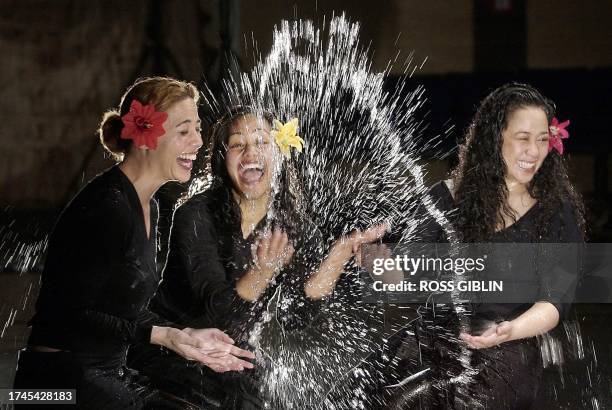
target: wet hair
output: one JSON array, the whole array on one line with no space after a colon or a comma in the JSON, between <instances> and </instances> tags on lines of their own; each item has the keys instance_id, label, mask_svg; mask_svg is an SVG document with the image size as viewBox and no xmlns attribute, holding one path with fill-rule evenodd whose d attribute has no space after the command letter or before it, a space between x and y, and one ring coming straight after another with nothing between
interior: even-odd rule
<instances>
[{"instance_id":1,"label":"wet hair","mask_svg":"<svg viewBox=\"0 0 612 410\"><path fill-rule=\"evenodd\" d=\"M241 216L239 206L233 200L229 201L234 184L227 171L226 158L228 143L230 135L229 131L233 123L244 116L251 115L264 119L272 128L274 116L268 112L257 110L247 106L236 106L229 109L227 113L213 125L210 138L209 157L210 174L213 179L211 188L224 190L232 208L229 212L229 216L236 218L240 221ZM273 199L272 206L272 224L278 224L290 234L295 231L299 216L298 207L300 202L296 199L301 195L301 188L298 183L295 170L290 160L284 160L278 176L278 184L279 188Z\"/></svg>"},{"instance_id":2,"label":"wet hair","mask_svg":"<svg viewBox=\"0 0 612 410\"><path fill-rule=\"evenodd\" d=\"M497 88L482 101L468 129L465 140L459 147L458 164L451 174L455 185L455 201L457 205L457 226L461 239L466 242L486 241L495 231L500 221L506 216L516 222L516 218L508 203L508 191L505 181L506 165L502 155L502 132L507 126L510 118L516 110L529 107L540 108L545 112L549 123L554 115L555 109L554 103L543 96L538 90L527 84L510 83ZM566 202L572 207L580 230L584 234L584 206L581 198L569 180L564 158L552 150L543 162L540 168L528 185L527 190L543 209L536 218L536 234L539 239L547 236L547 228L553 215L560 212L562 204Z\"/></svg>"},{"instance_id":3,"label":"wet hair","mask_svg":"<svg viewBox=\"0 0 612 410\"><path fill-rule=\"evenodd\" d=\"M196 105L200 96L195 86L189 83L167 77L148 77L139 79L131 86L127 90L122 97L118 108L107 111L103 116L98 132L100 140L105 150L117 161L121 161L128 152L132 144L132 140L119 138L124 125L121 117L128 113L132 101L137 99L142 105L153 104L157 111L166 111L173 105L187 98L193 99Z\"/></svg>"}]
</instances>

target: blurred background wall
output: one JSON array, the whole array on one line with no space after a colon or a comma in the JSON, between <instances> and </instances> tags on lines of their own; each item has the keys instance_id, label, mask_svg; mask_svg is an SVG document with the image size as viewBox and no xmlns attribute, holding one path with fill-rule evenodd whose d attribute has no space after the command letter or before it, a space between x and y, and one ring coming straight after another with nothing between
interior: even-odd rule
<instances>
[{"instance_id":1,"label":"blurred background wall","mask_svg":"<svg viewBox=\"0 0 612 410\"><path fill-rule=\"evenodd\" d=\"M436 136L453 124L454 130L446 136L449 150L466 127L478 101L493 87L509 80L530 81L558 103L560 115L572 119L571 164L576 182L585 194L605 199L611 190L609 137L604 120L612 114L610 99L612 56L612 2L605 0L575 2L568 0L466 0L425 2L413 0L295 0L167 0L97 0L85 2L74 0L2 0L0 8L0 116L0 184L0 204L23 209L61 208L77 188L110 163L96 142L95 130L103 112L117 104L122 90L140 75L168 74L200 84L204 81L215 90L228 65L228 55L235 55L243 69L251 68L256 57L269 51L273 26L284 18L308 18L320 22L341 11L362 24L361 39L372 48L373 70L382 71L399 53L398 62L391 70L392 77L404 75L403 62L413 53L413 85L426 84L429 109L421 114L431 124L425 132ZM433 161L432 178L440 177L449 165Z\"/></svg>"}]
</instances>

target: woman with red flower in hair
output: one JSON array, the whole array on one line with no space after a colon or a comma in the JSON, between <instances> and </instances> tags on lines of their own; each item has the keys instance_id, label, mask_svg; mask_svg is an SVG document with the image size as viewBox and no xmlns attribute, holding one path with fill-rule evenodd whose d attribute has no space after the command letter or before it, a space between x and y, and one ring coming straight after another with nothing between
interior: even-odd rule
<instances>
[{"instance_id":1,"label":"woman with red flower in hair","mask_svg":"<svg viewBox=\"0 0 612 410\"><path fill-rule=\"evenodd\" d=\"M32 329L27 348L20 353L14 387L20 389L76 389L76 405L81 408L132 408L172 406L169 399L144 386L137 373L125 367L126 350L131 342L146 342L165 347L190 360L200 362L216 371L241 370L253 365L239 357L254 357L251 353L234 346L231 338L217 329L180 329L150 312L146 307L157 288L160 279L156 269L156 229L158 209L153 196L159 187L170 180L185 182L190 178L193 160L202 144L197 106L198 93L193 85L169 78L156 77L139 80L124 93L118 111L109 111L104 115L99 132L103 147L120 163L94 178L82 189L61 214L51 236L35 315L30 322Z\"/></svg>"}]
</instances>

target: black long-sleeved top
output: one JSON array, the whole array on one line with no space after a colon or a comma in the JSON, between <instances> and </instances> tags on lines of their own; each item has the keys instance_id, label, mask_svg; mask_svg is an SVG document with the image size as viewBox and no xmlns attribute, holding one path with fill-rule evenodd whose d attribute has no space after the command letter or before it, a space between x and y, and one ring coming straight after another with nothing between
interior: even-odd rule
<instances>
[{"instance_id":1,"label":"black long-sleeved top","mask_svg":"<svg viewBox=\"0 0 612 410\"><path fill-rule=\"evenodd\" d=\"M521 296L522 300L532 300L532 303L498 303L474 304L474 318L476 322L483 320L497 321L514 319L526 311L537 301L548 301L556 307L562 318L567 311L568 301L574 295L568 295L578 278L578 270L572 270L570 262L561 267L562 262L555 264L555 259L550 255L542 256L542 248L535 247L523 248L518 249L529 249L529 254L522 255L525 261L541 260L546 262L527 264L531 269L520 269L504 266L511 262L504 261L503 256L496 259L497 265L493 265L493 269L506 270L507 272L495 272L496 275L509 274L512 281L534 284L534 286L521 286ZM584 242L570 203L563 202L558 211L551 217L545 237L539 236L536 231L535 220L539 213L544 211L538 202L512 225L491 235L485 242L490 243L542 243L546 244L579 243ZM429 192L432 199L438 209L449 213L451 224L453 221L453 210L456 206L450 191L443 181L433 185ZM442 228L430 218L426 224L423 242L445 242L446 238ZM550 245L548 248L555 252L559 250ZM559 255L555 255L558 261Z\"/></svg>"},{"instance_id":2,"label":"black long-sleeved top","mask_svg":"<svg viewBox=\"0 0 612 410\"><path fill-rule=\"evenodd\" d=\"M304 285L310 274L315 271L322 259L322 241L320 232L306 218L301 218L297 228L289 231L288 236L296 250L291 262L280 272L256 302L249 302L240 298L235 289L236 283L252 266L254 244L260 231L266 226L267 217L259 223L248 238L243 238L240 222L236 215L234 200L226 189L219 187L193 196L175 211L171 232L168 258L159 289L151 304L151 310L174 322L193 327L216 327L227 330L239 337L256 322L262 319L262 314L278 286L282 286L281 297L277 306L277 317L286 329L299 328L305 325L309 317L317 311L318 303L308 299L304 292Z\"/></svg>"},{"instance_id":3,"label":"black long-sleeved top","mask_svg":"<svg viewBox=\"0 0 612 410\"><path fill-rule=\"evenodd\" d=\"M156 230L158 215L157 202L150 200L150 238L147 237L142 208L136 190L130 181L116 165L95 178L85 186L62 212L50 237L47 256L41 279L42 283L34 317L30 321L32 331L28 344L50 347L98 357L118 357L124 355L129 343L137 341L149 341L153 325L169 324L147 309L147 304L157 288L159 277L156 271Z\"/></svg>"}]
</instances>

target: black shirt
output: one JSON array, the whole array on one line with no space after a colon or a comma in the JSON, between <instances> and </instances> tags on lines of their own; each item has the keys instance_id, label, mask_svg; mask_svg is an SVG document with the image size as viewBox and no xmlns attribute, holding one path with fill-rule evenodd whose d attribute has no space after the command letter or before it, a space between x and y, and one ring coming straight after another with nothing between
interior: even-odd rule
<instances>
[{"instance_id":1,"label":"black shirt","mask_svg":"<svg viewBox=\"0 0 612 410\"><path fill-rule=\"evenodd\" d=\"M116 165L95 178L85 186L62 212L50 237L47 257L41 279L42 283L35 314L31 321L32 331L28 344L44 346L102 357L124 355L129 343L150 340L152 325L169 324L147 310L147 304L157 288L159 277L156 271L156 234L158 214L157 202L150 200L150 238L147 237L142 208L136 190L130 181Z\"/></svg>"},{"instance_id":2,"label":"black shirt","mask_svg":"<svg viewBox=\"0 0 612 410\"><path fill-rule=\"evenodd\" d=\"M287 330L303 327L317 310L319 303L307 298L304 291L304 283L320 264L322 257L322 238L317 228L305 218L299 218L297 229L289 230L288 235L296 251L291 261L268 286L263 295L255 302L248 302L239 297L235 289L236 283L251 267L253 262L252 251L258 235L267 226L267 217L261 221L248 238L244 240L234 199L226 188L218 187L193 196L175 211L171 232L168 257L160 287L151 304L151 309L169 320L189 327L217 327L228 331L239 338L256 322L262 319L262 314L280 284L282 289L276 312L279 320Z\"/></svg>"},{"instance_id":3,"label":"black shirt","mask_svg":"<svg viewBox=\"0 0 612 410\"><path fill-rule=\"evenodd\" d=\"M533 287L527 289L528 294L523 291L521 295L524 298L531 298L532 303L494 303L478 304L474 305L475 321L490 320L497 321L514 319L526 311L537 301L547 301L553 304L559 312L562 318L567 311L567 300L574 295L567 295L568 289L572 289L578 278L576 270L566 270L567 266L552 266L550 260L555 258L541 255L541 248L532 247L533 255L525 255L525 259L539 260L531 270L519 270L518 275L524 275L523 278L517 277L517 269L508 269L509 274L514 275L514 280L535 283ZM512 225L491 235L485 242L490 243L544 243L549 244L560 243L582 243L584 239L580 231L571 205L564 201L560 206L558 212L554 213L548 225L547 233L543 237L537 233L535 221L539 213L543 212L542 206L538 202ZM432 186L429 193L434 203L439 210L447 212L451 223L453 222L453 211L456 206L451 193L446 184L442 181ZM442 228L430 218L426 223L424 242L445 242L446 238ZM504 269L503 260L495 268ZM546 249L558 250L553 245ZM496 275L504 275L496 271Z\"/></svg>"}]
</instances>

